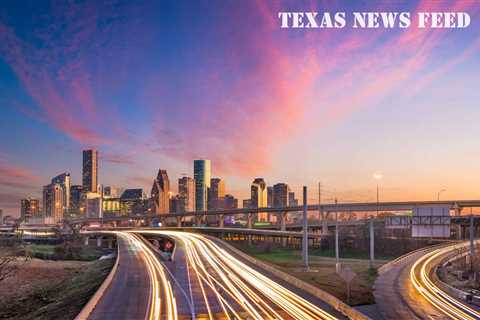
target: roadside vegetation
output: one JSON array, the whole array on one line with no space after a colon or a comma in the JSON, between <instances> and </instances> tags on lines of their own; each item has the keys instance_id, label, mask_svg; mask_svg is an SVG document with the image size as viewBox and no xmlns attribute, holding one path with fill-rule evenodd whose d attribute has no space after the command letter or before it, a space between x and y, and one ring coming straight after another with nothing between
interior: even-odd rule
<instances>
[{"instance_id":1,"label":"roadside vegetation","mask_svg":"<svg viewBox=\"0 0 480 320\"><path fill-rule=\"evenodd\" d=\"M46 320L55 319L74 319L98 288L110 271L115 259L108 259L91 262L81 262L45 261L35 259L18 269L22 273L31 272L29 276L23 277L20 273L2 283L0 306L0 319Z\"/></svg>"},{"instance_id":2,"label":"roadside vegetation","mask_svg":"<svg viewBox=\"0 0 480 320\"><path fill-rule=\"evenodd\" d=\"M64 241L60 244L33 244L23 243L17 239L0 240L0 319L51 320L56 319L74 319L98 288L109 273L116 259L97 259L102 256L111 253L113 250L84 246L78 241Z\"/></svg>"},{"instance_id":3,"label":"roadside vegetation","mask_svg":"<svg viewBox=\"0 0 480 320\"><path fill-rule=\"evenodd\" d=\"M324 250L311 250L309 255L310 269L308 272L304 270L301 251L288 248L265 246L248 246L244 244L232 243L236 247L256 258L265 261L294 276L329 293L347 303L347 293L346 284L336 272L336 263L334 251ZM374 269L370 269L368 253L360 252L344 252L341 253L341 260L342 266L349 266L357 275L351 284L351 290L350 305L354 306L370 304L374 303L373 289L373 285L377 276L376 269L394 257L377 257Z\"/></svg>"}]
</instances>

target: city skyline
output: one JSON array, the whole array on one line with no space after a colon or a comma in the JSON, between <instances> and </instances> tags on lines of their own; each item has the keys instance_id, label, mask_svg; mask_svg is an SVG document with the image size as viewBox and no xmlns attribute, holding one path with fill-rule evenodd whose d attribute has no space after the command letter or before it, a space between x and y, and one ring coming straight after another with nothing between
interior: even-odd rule
<instances>
[{"instance_id":1,"label":"city skyline","mask_svg":"<svg viewBox=\"0 0 480 320\"><path fill-rule=\"evenodd\" d=\"M166 167L172 182L186 172L192 177L192 160L212 159L212 177L220 177L226 182L227 192L241 200L250 198L250 185L255 177L263 177L269 186L284 181L299 196L303 185L309 186L309 199L317 199L317 185L320 180L325 187L324 200L337 197L342 201L375 201L377 182L382 200L435 200L440 190L442 199L479 199L480 190L475 187L480 175L476 161L480 154L475 145L480 132L476 122L480 115L477 90L480 40L477 36L479 9L473 1L416 1L409 5L372 2L368 10L467 11L473 20L466 30L429 29L389 30L280 30L276 12L297 9L290 3L248 3L227 8L219 2L217 11L207 18L194 13L203 11L205 3L171 4L177 8L167 14L160 4L125 4L112 8L107 4L91 3L81 6L62 4L39 7L34 2L21 6L11 1L0 19L0 106L2 113L0 120L0 207L5 215L19 215L21 198L42 198L42 189L58 173L70 172L73 184L82 184L80 151L92 148L100 150L98 180L101 184L151 190L154 173ZM365 4L348 5L344 2L310 8L317 11L365 10ZM69 20L66 30L51 27ZM371 176L378 171L384 174L379 182Z\"/></svg>"}]
</instances>

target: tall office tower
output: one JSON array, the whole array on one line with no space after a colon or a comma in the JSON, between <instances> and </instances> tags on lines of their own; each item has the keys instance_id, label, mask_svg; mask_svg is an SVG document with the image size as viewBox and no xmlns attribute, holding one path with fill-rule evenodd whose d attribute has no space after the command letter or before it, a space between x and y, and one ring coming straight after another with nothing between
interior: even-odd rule
<instances>
[{"instance_id":1,"label":"tall office tower","mask_svg":"<svg viewBox=\"0 0 480 320\"><path fill-rule=\"evenodd\" d=\"M169 195L170 190L169 183L169 179L166 170L159 169L157 177L154 181L151 191L151 196L153 201L154 211L155 214L164 214L169 213L169 206L170 202Z\"/></svg>"},{"instance_id":2,"label":"tall office tower","mask_svg":"<svg viewBox=\"0 0 480 320\"><path fill-rule=\"evenodd\" d=\"M288 206L292 207L297 206L298 206L298 199L295 198L295 192L289 192L288 195Z\"/></svg>"},{"instance_id":3,"label":"tall office tower","mask_svg":"<svg viewBox=\"0 0 480 320\"><path fill-rule=\"evenodd\" d=\"M82 181L84 192L97 192L98 174L98 154L97 150L93 149L83 150L83 162Z\"/></svg>"},{"instance_id":4,"label":"tall office tower","mask_svg":"<svg viewBox=\"0 0 480 320\"><path fill-rule=\"evenodd\" d=\"M210 160L194 160L194 168L195 190L195 195L196 199L195 203L196 207L196 211L203 211L207 210L208 198L208 189L210 188L211 168L211 164Z\"/></svg>"},{"instance_id":5,"label":"tall office tower","mask_svg":"<svg viewBox=\"0 0 480 320\"><path fill-rule=\"evenodd\" d=\"M26 198L25 199L21 199L21 207L20 205L21 213L21 220L25 222L28 222L30 218L38 216L40 212L40 204L38 199Z\"/></svg>"},{"instance_id":6,"label":"tall office tower","mask_svg":"<svg viewBox=\"0 0 480 320\"><path fill-rule=\"evenodd\" d=\"M130 215L134 215L145 214L147 211L146 205L148 204L145 194L141 188L135 189L125 189L121 195L119 199L120 204L120 214L126 216Z\"/></svg>"},{"instance_id":7,"label":"tall office tower","mask_svg":"<svg viewBox=\"0 0 480 320\"><path fill-rule=\"evenodd\" d=\"M43 187L43 201L45 221L47 223L59 223L63 220L64 214L63 206L64 200L64 189L61 185L57 184L50 184Z\"/></svg>"},{"instance_id":8,"label":"tall office tower","mask_svg":"<svg viewBox=\"0 0 480 320\"><path fill-rule=\"evenodd\" d=\"M272 186L268 186L267 189L267 207L271 208L272 206L273 208L273 188Z\"/></svg>"},{"instance_id":9,"label":"tall office tower","mask_svg":"<svg viewBox=\"0 0 480 320\"><path fill-rule=\"evenodd\" d=\"M242 207L245 208L251 208L251 199L244 199L242 202Z\"/></svg>"},{"instance_id":10,"label":"tall office tower","mask_svg":"<svg viewBox=\"0 0 480 320\"><path fill-rule=\"evenodd\" d=\"M224 181L222 179L218 178L212 178L210 181L210 187L208 195L208 209L211 210L221 209L224 208L225 185Z\"/></svg>"},{"instance_id":11,"label":"tall office tower","mask_svg":"<svg viewBox=\"0 0 480 320\"><path fill-rule=\"evenodd\" d=\"M65 214L69 211L70 207L70 200L71 178L69 173L63 173L53 178L52 177L51 183L53 184L57 184L61 186L63 190L63 201L62 206Z\"/></svg>"},{"instance_id":12,"label":"tall office tower","mask_svg":"<svg viewBox=\"0 0 480 320\"><path fill-rule=\"evenodd\" d=\"M251 206L254 208L258 208L267 207L267 193L266 184L263 178L255 178L251 185Z\"/></svg>"},{"instance_id":13,"label":"tall office tower","mask_svg":"<svg viewBox=\"0 0 480 320\"><path fill-rule=\"evenodd\" d=\"M169 202L169 209L170 213L173 213L182 212L181 209L181 204L182 200L180 196L180 195L177 194L177 195L170 197Z\"/></svg>"},{"instance_id":14,"label":"tall office tower","mask_svg":"<svg viewBox=\"0 0 480 320\"><path fill-rule=\"evenodd\" d=\"M224 198L224 209L234 209L238 208L238 199L237 199L233 196L234 195L226 194Z\"/></svg>"},{"instance_id":15,"label":"tall office tower","mask_svg":"<svg viewBox=\"0 0 480 320\"><path fill-rule=\"evenodd\" d=\"M195 206L195 182L193 178L189 177L183 177L178 180L179 201L178 205L177 212L190 212L195 211L196 207Z\"/></svg>"},{"instance_id":16,"label":"tall office tower","mask_svg":"<svg viewBox=\"0 0 480 320\"><path fill-rule=\"evenodd\" d=\"M263 178L255 178L251 185L251 191L250 206L253 208L260 208L267 207L267 193L266 184ZM257 220L263 222L267 221L269 215L265 212L259 212L257 216Z\"/></svg>"},{"instance_id":17,"label":"tall office tower","mask_svg":"<svg viewBox=\"0 0 480 320\"><path fill-rule=\"evenodd\" d=\"M289 188L287 184L283 183L278 183L273 186L273 207L287 207L288 205L288 193L290 189Z\"/></svg>"},{"instance_id":18,"label":"tall office tower","mask_svg":"<svg viewBox=\"0 0 480 320\"><path fill-rule=\"evenodd\" d=\"M81 209L82 205L81 203L82 199L83 186L81 185L72 185L70 188L70 208L71 212L78 215L78 214L82 213L80 209Z\"/></svg>"},{"instance_id":19,"label":"tall office tower","mask_svg":"<svg viewBox=\"0 0 480 320\"><path fill-rule=\"evenodd\" d=\"M100 193L92 192L88 192L84 194L85 200L85 213L86 217L91 218L103 218L103 208L102 197Z\"/></svg>"}]
</instances>

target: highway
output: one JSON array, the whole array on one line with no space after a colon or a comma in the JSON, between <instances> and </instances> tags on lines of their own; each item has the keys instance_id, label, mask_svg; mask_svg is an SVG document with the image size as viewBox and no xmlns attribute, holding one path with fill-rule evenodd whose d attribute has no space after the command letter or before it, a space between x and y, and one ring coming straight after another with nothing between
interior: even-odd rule
<instances>
[{"instance_id":1,"label":"highway","mask_svg":"<svg viewBox=\"0 0 480 320\"><path fill-rule=\"evenodd\" d=\"M176 278L178 284L188 293L184 294L179 292L176 296L188 296L191 316L200 319L332 319L345 318L343 316L324 303L319 308L317 300L313 303L277 282L263 272L257 270L245 263L223 248L216 242L203 235L184 232L158 230L160 231L138 231L145 235L152 234L175 239L176 245L174 256L174 262L165 264ZM175 272L181 269L181 273Z\"/></svg>"},{"instance_id":2,"label":"highway","mask_svg":"<svg viewBox=\"0 0 480 320\"><path fill-rule=\"evenodd\" d=\"M389 263L386 269L383 266L379 271L379 275L375 282L375 286L374 295L377 307L384 319L430 319L450 319L429 303L415 288L410 278L410 271L415 263L425 255L439 247L433 247L422 250L415 251L395 261Z\"/></svg>"},{"instance_id":3,"label":"highway","mask_svg":"<svg viewBox=\"0 0 480 320\"><path fill-rule=\"evenodd\" d=\"M378 278L375 283L375 298L378 308L384 319L462 319L467 320L480 319L480 313L469 306L443 292L432 280L432 276L435 266L439 264L442 258L461 247L465 247L469 243L455 244L450 243L423 249L411 253L400 259L389 264L385 270L380 269Z\"/></svg>"},{"instance_id":4,"label":"highway","mask_svg":"<svg viewBox=\"0 0 480 320\"><path fill-rule=\"evenodd\" d=\"M410 270L410 279L415 288L424 298L445 315L452 319L462 319L469 320L480 319L480 313L469 306L452 297L438 287L431 278L431 275L435 266L440 262L441 258L458 249L465 247L465 243L460 245L455 245L437 249L429 252L416 261Z\"/></svg>"},{"instance_id":5,"label":"highway","mask_svg":"<svg viewBox=\"0 0 480 320\"><path fill-rule=\"evenodd\" d=\"M319 299L300 294L266 273L257 270L243 262L206 236L176 231L109 231L105 233L115 233L118 240L118 266L109 285L103 294L98 298L93 309L87 318L91 320L107 319L229 319L346 319L346 317ZM175 242L174 261L169 261L144 238L140 234L174 238Z\"/></svg>"},{"instance_id":6,"label":"highway","mask_svg":"<svg viewBox=\"0 0 480 320\"><path fill-rule=\"evenodd\" d=\"M88 317L89 320L112 319L146 319L150 320L157 319L177 319L176 301L172 291L171 283L166 274L164 269L155 254L137 235L124 232L116 232L119 256L118 268L108 288Z\"/></svg>"}]
</instances>

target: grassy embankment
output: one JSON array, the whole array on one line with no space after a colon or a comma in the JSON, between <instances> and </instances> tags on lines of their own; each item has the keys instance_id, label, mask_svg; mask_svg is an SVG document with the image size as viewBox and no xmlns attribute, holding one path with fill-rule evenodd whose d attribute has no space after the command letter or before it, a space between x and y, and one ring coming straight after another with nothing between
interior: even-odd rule
<instances>
[{"instance_id":1,"label":"grassy embankment","mask_svg":"<svg viewBox=\"0 0 480 320\"><path fill-rule=\"evenodd\" d=\"M19 257L17 272L11 277L1 282L0 287L0 319L42 320L73 319L96 291L110 271L116 259L97 260L100 256L109 252L93 247L54 245L35 245L31 244L25 246L26 256L33 257L25 262Z\"/></svg>"},{"instance_id":2,"label":"grassy embankment","mask_svg":"<svg viewBox=\"0 0 480 320\"><path fill-rule=\"evenodd\" d=\"M39 244L29 244L25 246L25 254L30 257L35 258L46 260L67 260L88 261L92 261L97 259L103 255L107 254L110 251L92 246L83 246L79 245L75 246L65 246L62 244L55 245Z\"/></svg>"},{"instance_id":3,"label":"grassy embankment","mask_svg":"<svg viewBox=\"0 0 480 320\"><path fill-rule=\"evenodd\" d=\"M57 272L55 279L46 280L36 279L28 284L28 287L5 295L0 301L0 319L39 320L64 319L73 319L96 291L110 271L114 262L113 259L85 263L81 263L81 266L69 266L64 268L64 272ZM45 266L40 266L37 268L28 268L30 272L38 272ZM59 264L63 262L58 261L50 262L49 263ZM19 272L23 271L23 266Z\"/></svg>"},{"instance_id":4,"label":"grassy embankment","mask_svg":"<svg viewBox=\"0 0 480 320\"><path fill-rule=\"evenodd\" d=\"M301 255L301 251L285 248L272 248L266 249L258 247L249 247L245 245L235 245L240 249L256 258L277 266L280 269L307 282L325 291L346 302L346 284L336 272L336 267L335 254L333 250L311 250L309 255L310 269L309 273L304 271ZM351 282L351 296L350 305L361 305L374 303L374 300L372 287L377 276L376 271L369 268L369 258L368 253L354 252L341 252L341 260L342 266L349 266L358 276ZM378 257L376 261L375 267L378 267L394 257Z\"/></svg>"}]
</instances>

